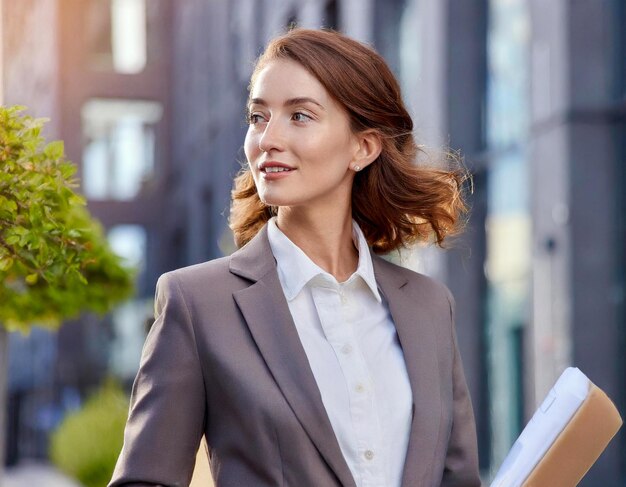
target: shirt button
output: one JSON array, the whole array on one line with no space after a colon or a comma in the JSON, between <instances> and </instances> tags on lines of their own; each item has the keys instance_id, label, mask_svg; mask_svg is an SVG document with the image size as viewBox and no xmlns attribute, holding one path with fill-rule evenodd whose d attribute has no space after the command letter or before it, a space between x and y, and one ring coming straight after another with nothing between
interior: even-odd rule
<instances>
[{"instance_id":1,"label":"shirt button","mask_svg":"<svg viewBox=\"0 0 626 487\"><path fill-rule=\"evenodd\" d=\"M341 348L342 353L346 354L346 355L351 353L353 350L353 349L352 345L348 344L346 344Z\"/></svg>"},{"instance_id":2,"label":"shirt button","mask_svg":"<svg viewBox=\"0 0 626 487\"><path fill-rule=\"evenodd\" d=\"M355 386L355 388L356 392L361 393L365 392L365 386L361 383L360 383Z\"/></svg>"},{"instance_id":3,"label":"shirt button","mask_svg":"<svg viewBox=\"0 0 626 487\"><path fill-rule=\"evenodd\" d=\"M374 457L374 452L371 450L366 450L364 453L364 457L368 460L372 460Z\"/></svg>"}]
</instances>

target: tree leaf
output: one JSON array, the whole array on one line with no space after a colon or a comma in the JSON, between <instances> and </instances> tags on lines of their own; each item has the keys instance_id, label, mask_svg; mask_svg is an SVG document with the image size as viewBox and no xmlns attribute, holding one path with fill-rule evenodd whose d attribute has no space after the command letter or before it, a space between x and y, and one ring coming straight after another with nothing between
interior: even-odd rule
<instances>
[{"instance_id":1,"label":"tree leaf","mask_svg":"<svg viewBox=\"0 0 626 487\"><path fill-rule=\"evenodd\" d=\"M34 273L27 275L25 278L26 283L30 284L28 285L33 285L37 283L38 279L38 274Z\"/></svg>"},{"instance_id":2,"label":"tree leaf","mask_svg":"<svg viewBox=\"0 0 626 487\"><path fill-rule=\"evenodd\" d=\"M58 140L48 143L44 150L45 155L51 159L61 159L64 155L64 145L63 141Z\"/></svg>"},{"instance_id":3,"label":"tree leaf","mask_svg":"<svg viewBox=\"0 0 626 487\"><path fill-rule=\"evenodd\" d=\"M116 303L130 296L133 286L133 273L125 269L120 259L112 252L100 226L87 211L84 198L74 191L76 166L64 158L63 141L56 141L46 144L41 134L45 120L33 118L23 113L25 108L0 106L0 231L0 236L4 244L0 253L0 325L27 331L32 323L47 323L53 327L64 319L75 316L82 311L106 312Z\"/></svg>"},{"instance_id":4,"label":"tree leaf","mask_svg":"<svg viewBox=\"0 0 626 487\"><path fill-rule=\"evenodd\" d=\"M14 259L11 257L6 256L4 257L0 257L0 271L6 272L6 271L10 270L14 263Z\"/></svg>"},{"instance_id":5,"label":"tree leaf","mask_svg":"<svg viewBox=\"0 0 626 487\"><path fill-rule=\"evenodd\" d=\"M21 237L18 235L9 235L5 240L8 245L13 245L17 244L20 240Z\"/></svg>"}]
</instances>

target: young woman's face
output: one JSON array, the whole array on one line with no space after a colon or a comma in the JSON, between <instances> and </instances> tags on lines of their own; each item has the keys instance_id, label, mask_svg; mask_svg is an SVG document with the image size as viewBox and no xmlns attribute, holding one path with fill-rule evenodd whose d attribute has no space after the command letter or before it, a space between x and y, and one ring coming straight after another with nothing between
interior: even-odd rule
<instances>
[{"instance_id":1,"label":"young woman's face","mask_svg":"<svg viewBox=\"0 0 626 487\"><path fill-rule=\"evenodd\" d=\"M349 202L354 172L349 169L358 148L358 142L351 132L348 114L329 94L320 82L298 63L290 60L276 60L271 62L259 72L252 88L249 106L249 126L245 141L244 150L261 200L267 205L291 207L322 204L343 204Z\"/></svg>"}]
</instances>

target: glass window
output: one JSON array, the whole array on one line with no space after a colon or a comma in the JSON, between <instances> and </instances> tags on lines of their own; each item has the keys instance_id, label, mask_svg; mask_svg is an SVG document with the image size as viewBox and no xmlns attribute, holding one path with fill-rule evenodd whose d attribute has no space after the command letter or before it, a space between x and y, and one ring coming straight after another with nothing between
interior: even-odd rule
<instances>
[{"instance_id":1,"label":"glass window","mask_svg":"<svg viewBox=\"0 0 626 487\"><path fill-rule=\"evenodd\" d=\"M135 74L140 72L145 68L147 60L147 9L146 0L92 0L87 4L86 15L86 31L90 54L90 64L93 68L101 70L113 70L118 73L129 74Z\"/></svg>"},{"instance_id":2,"label":"glass window","mask_svg":"<svg viewBox=\"0 0 626 487\"><path fill-rule=\"evenodd\" d=\"M526 2L522 0L491 0L489 4L488 57L489 71L487 96L488 96L487 140L491 149L505 148L524 139L527 133L529 120L528 87L528 70L524 68L528 63L528 46L530 34L530 23L526 13Z\"/></svg>"},{"instance_id":3,"label":"glass window","mask_svg":"<svg viewBox=\"0 0 626 487\"><path fill-rule=\"evenodd\" d=\"M111 39L113 59L113 66L116 72L130 74L142 72L146 64L146 0L111 0Z\"/></svg>"},{"instance_id":4,"label":"glass window","mask_svg":"<svg viewBox=\"0 0 626 487\"><path fill-rule=\"evenodd\" d=\"M112 321L114 333L113 343L111 347L110 366L114 374L125 379L130 379L136 373L148 323L152 315L152 299L134 298L117 307L112 314ZM127 265L135 269L138 274L138 280L142 279L146 263L147 245L147 234L145 228L139 225L116 225L108 231L107 238L114 252L122 257Z\"/></svg>"},{"instance_id":5,"label":"glass window","mask_svg":"<svg viewBox=\"0 0 626 487\"><path fill-rule=\"evenodd\" d=\"M139 225L117 225L111 228L108 233L108 241L113 251L118 255L124 259L126 265L140 272L143 268L145 261L145 257L147 245L147 237L145 229Z\"/></svg>"},{"instance_id":6,"label":"glass window","mask_svg":"<svg viewBox=\"0 0 626 487\"><path fill-rule=\"evenodd\" d=\"M491 466L497 469L521 429L524 409L523 370L525 326L528 321L529 295L531 260L531 222L529 208L529 188L527 147L529 110L528 66L530 23L525 0L490 0L487 45L488 62L486 139L489 147L486 231L487 252L485 266L488 289L486 303L486 334L488 342L489 384L491 411Z\"/></svg>"},{"instance_id":7,"label":"glass window","mask_svg":"<svg viewBox=\"0 0 626 487\"><path fill-rule=\"evenodd\" d=\"M82 113L83 132L85 143L83 155L82 178L83 190L86 197L93 200L131 200L139 194L143 184L153 176L155 168L155 126L162 116L162 107L160 103L131 100L92 99L83 106Z\"/></svg>"}]
</instances>

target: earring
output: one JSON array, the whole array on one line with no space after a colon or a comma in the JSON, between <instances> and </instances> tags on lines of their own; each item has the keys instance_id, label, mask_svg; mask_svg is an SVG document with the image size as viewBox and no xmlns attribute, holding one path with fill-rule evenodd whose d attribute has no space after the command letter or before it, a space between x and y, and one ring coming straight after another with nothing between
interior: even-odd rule
<instances>
[{"instance_id":1,"label":"earring","mask_svg":"<svg viewBox=\"0 0 626 487\"><path fill-rule=\"evenodd\" d=\"M360 166L358 165L354 165L353 168L354 171L357 172L361 170Z\"/></svg>"}]
</instances>

